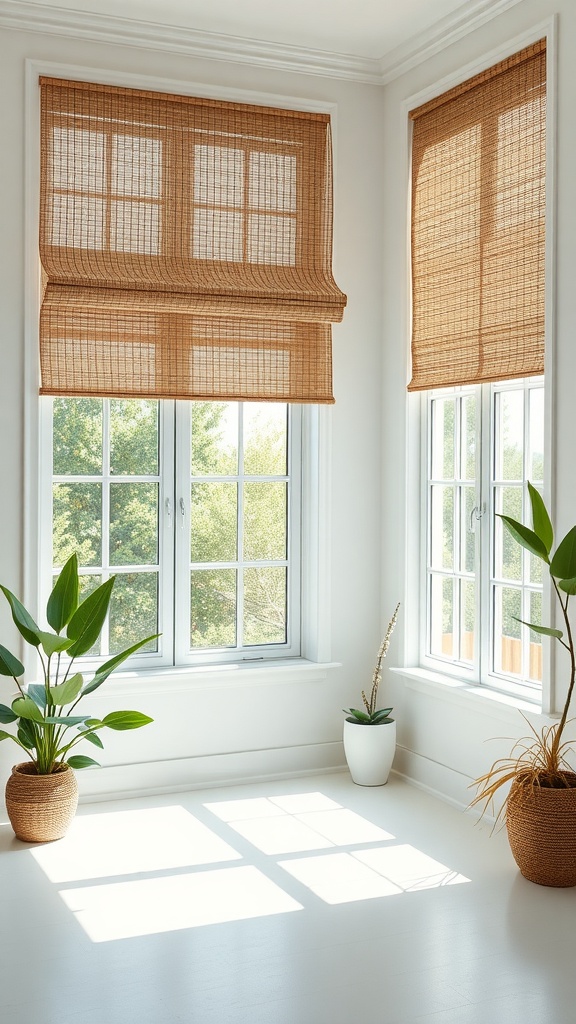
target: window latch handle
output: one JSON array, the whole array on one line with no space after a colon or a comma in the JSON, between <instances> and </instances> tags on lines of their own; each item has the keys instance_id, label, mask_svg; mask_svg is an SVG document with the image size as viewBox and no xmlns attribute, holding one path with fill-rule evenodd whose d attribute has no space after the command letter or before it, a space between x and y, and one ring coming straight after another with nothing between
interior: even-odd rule
<instances>
[{"instance_id":1,"label":"window latch handle","mask_svg":"<svg viewBox=\"0 0 576 1024\"><path fill-rule=\"evenodd\" d=\"M469 533L475 533L476 523L482 518L485 513L486 509L486 504L481 502L481 505L474 506L470 513L469 522Z\"/></svg>"},{"instance_id":2,"label":"window latch handle","mask_svg":"<svg viewBox=\"0 0 576 1024\"><path fill-rule=\"evenodd\" d=\"M183 497L180 497L179 501L179 505L181 516L181 528L184 528L185 516L185 505Z\"/></svg>"}]
</instances>

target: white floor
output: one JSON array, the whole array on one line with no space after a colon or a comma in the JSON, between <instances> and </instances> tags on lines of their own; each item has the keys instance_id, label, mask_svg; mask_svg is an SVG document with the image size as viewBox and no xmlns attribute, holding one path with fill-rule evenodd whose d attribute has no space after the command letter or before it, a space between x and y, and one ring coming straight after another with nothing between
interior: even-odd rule
<instances>
[{"instance_id":1,"label":"white floor","mask_svg":"<svg viewBox=\"0 0 576 1024\"><path fill-rule=\"evenodd\" d=\"M353 785L347 773L81 807L69 835L59 842L36 847L16 841L8 825L0 824L0 1021L4 1024L521 1024L573 1024L576 1020L576 889L554 890L530 884L517 873L503 833L491 837L489 827L393 778L384 788L367 789Z\"/></svg>"}]
</instances>

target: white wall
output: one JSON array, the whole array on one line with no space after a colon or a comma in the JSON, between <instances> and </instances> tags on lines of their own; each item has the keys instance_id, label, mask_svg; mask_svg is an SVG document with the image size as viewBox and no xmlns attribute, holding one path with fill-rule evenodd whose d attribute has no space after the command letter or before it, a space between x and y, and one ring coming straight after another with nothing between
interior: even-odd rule
<instances>
[{"instance_id":1,"label":"white wall","mask_svg":"<svg viewBox=\"0 0 576 1024\"><path fill-rule=\"evenodd\" d=\"M390 609L399 597L405 600L396 663L415 664L414 643L418 625L405 583L418 542L413 518L406 519L402 496L406 491L407 401L405 391L407 376L407 194L406 101L517 38L557 14L557 122L556 177L557 223L548 225L555 233L555 302L552 294L548 313L555 320L553 373L547 379L552 392L553 436L552 495L555 520L561 537L576 520L574 381L576 377L575 315L576 225L576 135L574 131L576 26L576 6L572 0L526 0L385 87L384 124L385 151L383 172L385 213L383 410L383 490L382 494L383 606ZM394 674L393 691L399 714L399 748L395 768L464 805L472 796L467 787L471 779L486 771L496 757L506 755L512 743L491 738L525 736L528 728L516 710L439 686L415 683L401 674ZM557 707L566 675L565 665L558 673ZM537 725L546 719L531 715Z\"/></svg>"},{"instance_id":2,"label":"white wall","mask_svg":"<svg viewBox=\"0 0 576 1024\"><path fill-rule=\"evenodd\" d=\"M31 59L182 81L256 91L337 105L335 120L335 277L350 299L343 324L334 328L334 384L337 403L327 414L331 424L331 452L328 465L331 530L329 541L330 582L325 603L330 659L340 665L321 674L288 674L268 686L265 673L196 677L192 684L178 676L165 683L149 684L143 693L133 682L123 686L121 698L113 681L95 695L88 709L100 714L117 706L138 708L154 716L155 724L135 733L111 735L103 755L104 771L79 774L83 794L204 782L333 766L343 763L341 743L342 707L356 699L360 686L367 683L380 632L380 582L379 575L381 456L380 433L382 210L382 90L376 87L176 55L135 47L104 45L82 39L0 30L0 99L4 134L0 154L2 244L0 248L0 481L0 581L22 597L24 593L25 545L35 543L24 532L24 401L27 388L34 403L35 383L24 377L24 320L26 285L24 264L25 140L25 60ZM0 609L0 642L16 651L18 642L5 608ZM19 756L8 740L0 745L0 782ZM12 691L8 681L0 678L0 702L9 702Z\"/></svg>"}]
</instances>

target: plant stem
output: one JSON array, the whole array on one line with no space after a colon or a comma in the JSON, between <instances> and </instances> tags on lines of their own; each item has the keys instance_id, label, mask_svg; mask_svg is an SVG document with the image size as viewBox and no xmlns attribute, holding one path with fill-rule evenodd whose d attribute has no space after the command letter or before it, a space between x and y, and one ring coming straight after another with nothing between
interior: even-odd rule
<instances>
[{"instance_id":1,"label":"plant stem","mask_svg":"<svg viewBox=\"0 0 576 1024\"><path fill-rule=\"evenodd\" d=\"M555 578L551 576L555 590L560 602L566 628L571 666L570 681L562 715L558 726L555 732L551 749L555 758L557 758L561 739L565 726L576 679L576 660L570 620L568 614L568 609L569 595L567 594L564 602Z\"/></svg>"}]
</instances>

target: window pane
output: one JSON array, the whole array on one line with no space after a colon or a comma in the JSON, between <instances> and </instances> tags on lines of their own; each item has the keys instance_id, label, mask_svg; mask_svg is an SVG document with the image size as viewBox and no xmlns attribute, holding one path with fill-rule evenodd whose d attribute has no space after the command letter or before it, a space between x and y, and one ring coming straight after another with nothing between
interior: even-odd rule
<instances>
[{"instance_id":1,"label":"window pane","mask_svg":"<svg viewBox=\"0 0 576 1024\"><path fill-rule=\"evenodd\" d=\"M542 484L543 480L544 446L544 388L532 388L530 392L530 442L529 465L529 478L532 483Z\"/></svg>"},{"instance_id":2,"label":"window pane","mask_svg":"<svg viewBox=\"0 0 576 1024\"><path fill-rule=\"evenodd\" d=\"M246 403L243 408L244 436L244 472L249 475L285 475L287 471L287 407L279 403Z\"/></svg>"},{"instance_id":3,"label":"window pane","mask_svg":"<svg viewBox=\"0 0 576 1024\"><path fill-rule=\"evenodd\" d=\"M200 402L193 402L191 409L191 473L195 476L222 475L232 475L237 472L238 460L238 403Z\"/></svg>"},{"instance_id":4,"label":"window pane","mask_svg":"<svg viewBox=\"0 0 576 1024\"><path fill-rule=\"evenodd\" d=\"M522 671L521 625L518 619L522 617L521 600L521 592L519 588L512 588L497 586L493 589L495 602L494 611L495 633L494 642L494 668L496 672L511 675L520 675Z\"/></svg>"},{"instance_id":5,"label":"window pane","mask_svg":"<svg viewBox=\"0 0 576 1024\"><path fill-rule=\"evenodd\" d=\"M500 393L497 397L497 425L496 479L522 481L524 472L523 454L524 448L524 390L514 390Z\"/></svg>"},{"instance_id":6,"label":"window pane","mask_svg":"<svg viewBox=\"0 0 576 1024\"><path fill-rule=\"evenodd\" d=\"M236 571L232 569L216 569L212 570L195 570L191 572L191 621L190 642L192 648L233 647L236 643Z\"/></svg>"},{"instance_id":7,"label":"window pane","mask_svg":"<svg viewBox=\"0 0 576 1024\"><path fill-rule=\"evenodd\" d=\"M158 485L154 483L112 483L110 487L110 535L109 548L111 565L155 565L158 561Z\"/></svg>"},{"instance_id":8,"label":"window pane","mask_svg":"<svg viewBox=\"0 0 576 1024\"><path fill-rule=\"evenodd\" d=\"M500 519L496 517L495 528L495 574L497 578L520 581L522 577L522 548L503 525ZM496 510L521 522L522 519L522 486L516 487L501 487L496 489Z\"/></svg>"},{"instance_id":9,"label":"window pane","mask_svg":"<svg viewBox=\"0 0 576 1024\"><path fill-rule=\"evenodd\" d=\"M472 663L474 659L475 627L475 585L474 581L466 580L462 580L460 585L461 587L460 630L461 634L460 639L460 660Z\"/></svg>"},{"instance_id":10,"label":"window pane","mask_svg":"<svg viewBox=\"0 0 576 1024\"><path fill-rule=\"evenodd\" d=\"M474 572L475 566L476 532L479 528L479 520L476 519L475 508L476 510L476 493L474 487L462 487L462 502L461 535L463 542L461 545L461 553L463 563L461 567L465 572Z\"/></svg>"},{"instance_id":11,"label":"window pane","mask_svg":"<svg viewBox=\"0 0 576 1024\"><path fill-rule=\"evenodd\" d=\"M454 449L455 399L435 399L432 403L432 467L431 474L433 479L446 480L454 477Z\"/></svg>"},{"instance_id":12,"label":"window pane","mask_svg":"<svg viewBox=\"0 0 576 1024\"><path fill-rule=\"evenodd\" d=\"M530 629L529 634L529 678L534 681L538 682L542 682L542 635ZM542 625L542 592L530 592L530 622L538 625Z\"/></svg>"},{"instance_id":13,"label":"window pane","mask_svg":"<svg viewBox=\"0 0 576 1024\"><path fill-rule=\"evenodd\" d=\"M101 485L97 483L60 483L53 486L53 565L62 567L73 552L78 552L79 564L83 566L96 566L101 564Z\"/></svg>"},{"instance_id":14,"label":"window pane","mask_svg":"<svg viewBox=\"0 0 576 1024\"><path fill-rule=\"evenodd\" d=\"M109 620L110 642L110 653L115 654L158 631L158 573L121 573L116 576L110 607ZM152 640L141 650L144 651L157 651L157 640Z\"/></svg>"},{"instance_id":15,"label":"window pane","mask_svg":"<svg viewBox=\"0 0 576 1024\"><path fill-rule=\"evenodd\" d=\"M476 475L476 401L474 395L468 395L462 399L461 458L461 475L464 480L474 480Z\"/></svg>"},{"instance_id":16,"label":"window pane","mask_svg":"<svg viewBox=\"0 0 576 1024\"><path fill-rule=\"evenodd\" d=\"M55 398L53 402L53 473L57 476L95 475L102 473L102 399Z\"/></svg>"},{"instance_id":17,"label":"window pane","mask_svg":"<svg viewBox=\"0 0 576 1024\"><path fill-rule=\"evenodd\" d=\"M440 568L451 569L454 564L454 492L452 487L436 485L431 488L431 564L433 568Z\"/></svg>"},{"instance_id":18,"label":"window pane","mask_svg":"<svg viewBox=\"0 0 576 1024\"><path fill-rule=\"evenodd\" d=\"M208 482L193 484L191 488L191 558L193 562L215 562L236 560L237 554L237 487L235 483Z\"/></svg>"},{"instance_id":19,"label":"window pane","mask_svg":"<svg viewBox=\"0 0 576 1024\"><path fill-rule=\"evenodd\" d=\"M287 501L286 484L277 482L247 482L244 487L244 558L248 560L263 560L282 559L286 558L287 540Z\"/></svg>"},{"instance_id":20,"label":"window pane","mask_svg":"<svg viewBox=\"0 0 576 1024\"><path fill-rule=\"evenodd\" d=\"M244 570L244 644L251 645L282 643L286 642L286 569L282 567L259 567Z\"/></svg>"},{"instance_id":21,"label":"window pane","mask_svg":"<svg viewBox=\"0 0 576 1024\"><path fill-rule=\"evenodd\" d=\"M158 421L159 405L158 401L134 400L110 400L110 474L115 475L156 475L158 471L158 454L159 434Z\"/></svg>"},{"instance_id":22,"label":"window pane","mask_svg":"<svg viewBox=\"0 0 576 1024\"><path fill-rule=\"evenodd\" d=\"M435 575L431 577L430 626L430 644L431 654L450 657L454 655L453 629L454 611L453 580L450 578Z\"/></svg>"}]
</instances>

